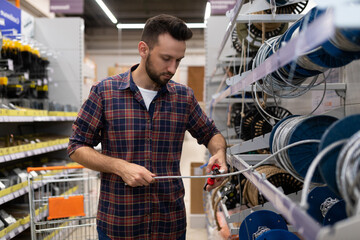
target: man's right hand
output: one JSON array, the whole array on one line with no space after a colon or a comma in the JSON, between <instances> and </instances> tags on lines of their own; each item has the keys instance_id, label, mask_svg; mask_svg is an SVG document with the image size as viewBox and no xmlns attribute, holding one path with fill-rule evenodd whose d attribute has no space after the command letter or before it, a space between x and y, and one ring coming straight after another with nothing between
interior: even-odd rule
<instances>
[{"instance_id":1,"label":"man's right hand","mask_svg":"<svg viewBox=\"0 0 360 240\"><path fill-rule=\"evenodd\" d=\"M130 163L122 159L106 156L98 152L90 147L84 146L79 148L70 156L73 160L86 167L93 170L101 172L112 173L119 175L124 181L128 185L132 187L143 186L147 186L151 183L156 181L154 178L156 175L152 173L144 167L133 163Z\"/></svg>"},{"instance_id":2,"label":"man's right hand","mask_svg":"<svg viewBox=\"0 0 360 240\"><path fill-rule=\"evenodd\" d=\"M155 182L154 176L155 177L156 175L151 172L144 167L137 164L125 162L123 162L121 169L120 169L118 174L128 186L134 187L143 186L147 186L154 182Z\"/></svg>"}]
</instances>

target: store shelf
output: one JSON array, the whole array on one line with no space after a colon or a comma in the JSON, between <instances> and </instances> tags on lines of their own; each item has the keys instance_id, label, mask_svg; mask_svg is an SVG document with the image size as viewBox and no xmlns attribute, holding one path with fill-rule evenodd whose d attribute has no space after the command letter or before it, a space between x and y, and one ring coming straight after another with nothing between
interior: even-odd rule
<instances>
[{"instance_id":1,"label":"store shelf","mask_svg":"<svg viewBox=\"0 0 360 240\"><path fill-rule=\"evenodd\" d=\"M262 210L267 210L279 213L274 207L272 203L268 202L267 202L262 205L257 206L250 208L239 211L241 212L229 213L229 212L225 204L224 205L224 201L220 201L220 207L224 214L225 218L229 227L230 235L237 235L239 232L239 227L235 227L235 223L240 223L250 214L255 211ZM301 192L297 192L299 193L294 193L287 195L292 201L300 201L301 196ZM288 227L290 231L294 231L297 229L292 228L292 226L288 226ZM217 192L218 197L222 197L221 196L220 192Z\"/></svg>"},{"instance_id":2,"label":"store shelf","mask_svg":"<svg viewBox=\"0 0 360 240\"><path fill-rule=\"evenodd\" d=\"M68 144L68 138L60 138L62 139L58 139L39 143L29 144L17 146L12 147L0 148L0 163L7 162L36 155L38 155L51 152L56 151L63 149L66 149Z\"/></svg>"},{"instance_id":3,"label":"store shelf","mask_svg":"<svg viewBox=\"0 0 360 240\"><path fill-rule=\"evenodd\" d=\"M30 227L30 220L27 221L29 222L23 223L24 220L22 219L20 220L19 220L15 223L0 231L0 240L8 240L13 238L24 231Z\"/></svg>"},{"instance_id":4,"label":"store shelf","mask_svg":"<svg viewBox=\"0 0 360 240\"><path fill-rule=\"evenodd\" d=\"M260 136L253 139L252 140L244 141L240 139L238 139L230 140L228 144L235 144L235 146L233 146L228 149L228 153L234 154L238 154L246 152L253 151L260 149L268 148L269 147L269 143L270 133L269 133L262 136Z\"/></svg>"},{"instance_id":5,"label":"store shelf","mask_svg":"<svg viewBox=\"0 0 360 240\"><path fill-rule=\"evenodd\" d=\"M252 171L250 170L243 173L243 175L253 183L265 197L274 207L297 231L301 235L306 239L311 240L315 240L320 230L321 226L312 218L306 213L306 211L300 208L297 203L285 195L265 178L254 170ZM249 164L239 157L235 155L228 155L228 161L235 166L238 170L251 169Z\"/></svg>"},{"instance_id":6,"label":"store shelf","mask_svg":"<svg viewBox=\"0 0 360 240\"><path fill-rule=\"evenodd\" d=\"M7 188L0 191L0 204L2 204L10 201L18 197L26 194L27 192L28 194L28 184L27 182L23 182L12 186L11 186Z\"/></svg>"},{"instance_id":7,"label":"store shelf","mask_svg":"<svg viewBox=\"0 0 360 240\"><path fill-rule=\"evenodd\" d=\"M325 41L331 36L333 35L335 30L334 17L330 11L317 19L296 37L290 40L286 45L282 47L268 58L265 61L239 81L236 79L241 77L237 75L233 78L237 83L227 89L217 96L212 103L212 108L219 102L231 94L238 92L258 80L275 71L280 67L289 63L293 60L318 46Z\"/></svg>"},{"instance_id":8,"label":"store shelf","mask_svg":"<svg viewBox=\"0 0 360 240\"><path fill-rule=\"evenodd\" d=\"M60 112L56 111L34 110L23 110L25 111L18 110L0 109L0 123L15 122L29 122L62 121L73 121L76 119L77 113L73 112Z\"/></svg>"},{"instance_id":9,"label":"store shelf","mask_svg":"<svg viewBox=\"0 0 360 240\"><path fill-rule=\"evenodd\" d=\"M0 205L10 201L17 198L18 197L27 194L29 190L28 186L28 182L27 181L9 187L0 191ZM67 174L72 172L76 170L74 169L70 169L65 172L66 171L52 171L48 173L44 173L45 176L49 176L54 180L62 177L65 173ZM33 186L35 190L36 189L44 185L45 184L37 184Z\"/></svg>"},{"instance_id":10,"label":"store shelf","mask_svg":"<svg viewBox=\"0 0 360 240\"><path fill-rule=\"evenodd\" d=\"M222 52L228 39L230 35L233 30L236 23L236 19L238 15L239 14L245 0L238 0L235 5L232 11L230 11L229 15L230 20L226 30L225 35L220 46L220 48L217 57L218 61L220 59Z\"/></svg>"},{"instance_id":11,"label":"store shelf","mask_svg":"<svg viewBox=\"0 0 360 240\"><path fill-rule=\"evenodd\" d=\"M270 9L270 5L268 1L266 0L258 0L254 1L250 1L246 3L244 3L240 11L240 14L260 12L264 10ZM290 1L286 1L288 2L284 5L292 4L304 1L302 0L292 0ZM283 0L282 2L284 2Z\"/></svg>"},{"instance_id":12,"label":"store shelf","mask_svg":"<svg viewBox=\"0 0 360 240\"><path fill-rule=\"evenodd\" d=\"M0 231L0 240L6 240L11 239L25 230L30 227L30 215L26 216L26 217L19 219L16 223L12 224ZM24 182L0 191L0 204L2 204L18 197L25 194L29 192L28 182ZM77 170L75 169L69 169L65 171L58 170L43 174L48 178L40 184L33 185L34 189L36 189L42 186L48 182L52 180L56 180L69 173ZM42 219L48 215L47 206L43 206L35 211L36 219L38 220ZM64 194L72 193L76 191L78 187L74 187L70 189ZM9 190L10 194L6 194Z\"/></svg>"},{"instance_id":13,"label":"store shelf","mask_svg":"<svg viewBox=\"0 0 360 240\"><path fill-rule=\"evenodd\" d=\"M247 22L256 23L277 23L290 22L294 22L298 20L304 16L303 14L278 14L274 16L270 14L258 14L254 15L248 14L239 14L235 21L238 23L249 23Z\"/></svg>"}]
</instances>

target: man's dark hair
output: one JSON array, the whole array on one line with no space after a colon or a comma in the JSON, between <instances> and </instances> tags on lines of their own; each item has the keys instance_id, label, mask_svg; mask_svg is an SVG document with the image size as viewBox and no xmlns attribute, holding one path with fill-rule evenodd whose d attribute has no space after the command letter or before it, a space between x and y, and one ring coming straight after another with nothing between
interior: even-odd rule
<instances>
[{"instance_id":1,"label":"man's dark hair","mask_svg":"<svg viewBox=\"0 0 360 240\"><path fill-rule=\"evenodd\" d=\"M169 15L165 14L161 14L151 18L147 20L141 36L141 41L143 41L148 45L151 50L158 41L158 36L162 34L168 33L175 39L181 41L185 41L191 38L193 34L191 30L189 29L184 21L176 17Z\"/></svg>"}]
</instances>

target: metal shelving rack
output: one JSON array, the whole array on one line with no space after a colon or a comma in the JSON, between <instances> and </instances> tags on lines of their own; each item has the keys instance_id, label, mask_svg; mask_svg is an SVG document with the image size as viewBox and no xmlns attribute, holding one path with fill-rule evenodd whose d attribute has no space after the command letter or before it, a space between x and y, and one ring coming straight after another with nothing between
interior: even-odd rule
<instances>
[{"instance_id":1,"label":"metal shelving rack","mask_svg":"<svg viewBox=\"0 0 360 240\"><path fill-rule=\"evenodd\" d=\"M252 156L241 155L241 153L252 150L265 148L269 146L269 135L265 135L245 142L240 140L229 140L229 144L234 145L228 149L228 163L240 170L249 169L243 175L251 181L268 200L269 202L261 206L257 206L248 210L242 210L242 214L229 214L224 204L220 204L220 207L224 213L230 230L232 235L238 233L238 229L233 224L235 221L240 222L242 218L254 210L259 209L271 209L283 215L293 228L306 239L322 240L329 239L357 239L360 234L360 217L352 217L337 223L331 227L322 227L311 218L298 204L299 193L297 196L286 196L276 188L260 174L251 168L252 165L268 156ZM299 56L318 46L334 34L336 27L343 26L359 27L359 17L354 10L350 10L350 6L341 6L337 5L334 12L329 12L309 25L307 29L289 42L259 66L244 77L237 75L230 79L234 84L220 93L213 95L212 92L215 84L211 84L207 89L207 101L210 105L209 109L212 111L219 103L226 102L228 97L247 88L253 83L295 59ZM229 37L237 21L241 22L261 22L280 21L284 22L285 20L292 21L296 20L300 16L276 16L275 20L272 16L244 15L243 14L249 6L244 7L243 0L238 0L234 8L228 15L229 19L225 29L224 36L221 42L214 43L213 39L212 31L207 31L205 37L207 49L207 57L206 74L208 81L216 82L212 78L220 66L226 66L222 61L227 61L225 56L230 54L235 51L228 48L229 44ZM327 84L327 90L333 90L347 92L347 83L336 83L334 84ZM226 129L224 116L223 112L212 116L216 123ZM211 21L223 23L224 19L215 17L209 20L208 28L216 25ZM218 43L218 54L215 62L213 61L214 57L211 53L216 47ZM320 85L312 90L322 90L323 86ZM354 15L353 18L346 16L346 12ZM229 130L223 130L222 132L225 137ZM264 2L266 1L258 0L253 2ZM212 215L213 209L208 209ZM258 11L264 10L259 7ZM221 30L217 29L219 35Z\"/></svg>"},{"instance_id":2,"label":"metal shelving rack","mask_svg":"<svg viewBox=\"0 0 360 240\"><path fill-rule=\"evenodd\" d=\"M53 73L49 82L49 101L74 106L79 109L82 103L82 95L84 51L84 21L80 18L58 18L54 19L42 18L36 18L34 22L34 39L51 49L54 55L50 62L50 67ZM65 150L68 144L68 137L71 133L71 126L76 117L77 112L68 112L37 110L20 110L0 109L0 121L1 129L0 133L3 135L11 133L18 134L18 125L24 125L38 129L43 133L65 136L54 140L31 144L1 148L0 151L0 162L1 164L13 161L25 161L30 157L37 160L35 157L42 155L53 156L63 159L67 157ZM7 203L15 199L28 193L28 186L26 181L21 183L11 186L0 191L0 205ZM30 216L19 219L14 223L0 231L0 239L11 239L30 227Z\"/></svg>"}]
</instances>

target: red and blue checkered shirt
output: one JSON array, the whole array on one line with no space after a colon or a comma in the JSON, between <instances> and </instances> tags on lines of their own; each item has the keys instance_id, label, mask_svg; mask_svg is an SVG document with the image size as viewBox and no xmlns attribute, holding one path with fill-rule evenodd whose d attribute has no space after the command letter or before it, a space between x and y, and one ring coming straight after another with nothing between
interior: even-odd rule
<instances>
[{"instance_id":1,"label":"red and blue checkered shirt","mask_svg":"<svg viewBox=\"0 0 360 240\"><path fill-rule=\"evenodd\" d=\"M180 175L180 160L185 131L187 130L197 139L199 144L207 145L210 139L219 132L212 121L203 112L194 96L193 92L190 88L175 82L171 81L159 91L147 110L140 92L132 79L130 70L134 70L137 65L125 73L104 79L93 86L88 98L84 103L73 126L73 131L68 148L69 156L78 148L84 146L96 146L101 141L102 153L108 156L123 159L129 162L141 165L158 176L175 175ZM152 239L161 240L178 239L186 230L186 213L183 198L185 194L182 179L171 179L159 180L147 187L127 187L118 175L107 173L101 173L101 187L97 218L98 227L113 239Z\"/></svg>"}]
</instances>

